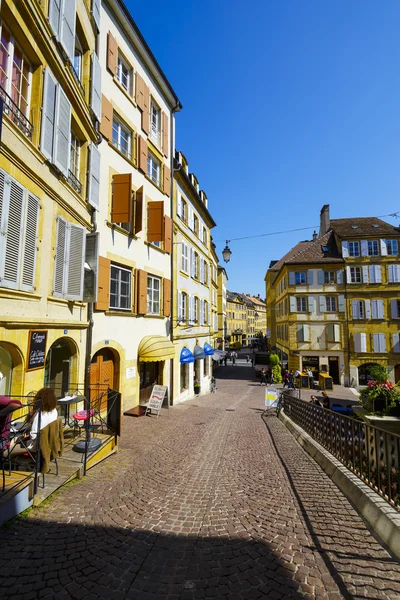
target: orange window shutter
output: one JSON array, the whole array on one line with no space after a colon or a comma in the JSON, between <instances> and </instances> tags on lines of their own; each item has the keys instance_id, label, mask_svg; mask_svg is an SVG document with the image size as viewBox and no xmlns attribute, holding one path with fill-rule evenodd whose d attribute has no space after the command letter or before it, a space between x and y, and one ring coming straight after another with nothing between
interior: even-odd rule
<instances>
[{"instance_id":1,"label":"orange window shutter","mask_svg":"<svg viewBox=\"0 0 400 600\"><path fill-rule=\"evenodd\" d=\"M168 279L164 279L163 282L163 313L165 317L169 317L170 316L171 300L171 281Z\"/></svg>"},{"instance_id":2,"label":"orange window shutter","mask_svg":"<svg viewBox=\"0 0 400 600\"><path fill-rule=\"evenodd\" d=\"M111 72L115 76L117 68L118 52L118 46L117 42L110 32L108 33L107 48L107 67Z\"/></svg>"},{"instance_id":3,"label":"orange window shutter","mask_svg":"<svg viewBox=\"0 0 400 600\"><path fill-rule=\"evenodd\" d=\"M113 176L112 206L111 217L111 223L132 223L133 218L132 193L132 175L130 174L117 174Z\"/></svg>"},{"instance_id":4,"label":"orange window shutter","mask_svg":"<svg viewBox=\"0 0 400 600\"><path fill-rule=\"evenodd\" d=\"M164 250L167 254L172 252L172 220L169 216L165 216L164 219Z\"/></svg>"},{"instance_id":5,"label":"orange window shutter","mask_svg":"<svg viewBox=\"0 0 400 600\"><path fill-rule=\"evenodd\" d=\"M136 309L137 314L147 314L147 272L139 269L136 271L137 289L137 311Z\"/></svg>"},{"instance_id":6,"label":"orange window shutter","mask_svg":"<svg viewBox=\"0 0 400 600\"><path fill-rule=\"evenodd\" d=\"M168 157L168 153L169 147L168 148L169 141L169 121L167 116L165 112L162 112L162 148L164 156Z\"/></svg>"},{"instance_id":7,"label":"orange window shutter","mask_svg":"<svg viewBox=\"0 0 400 600\"><path fill-rule=\"evenodd\" d=\"M95 305L95 310L104 311L109 310L110 296L110 271L111 261L105 257L99 256L98 275L98 299Z\"/></svg>"},{"instance_id":8,"label":"orange window shutter","mask_svg":"<svg viewBox=\"0 0 400 600\"><path fill-rule=\"evenodd\" d=\"M164 225L164 201L153 201L148 203L148 219L147 238L148 242L159 242L163 241Z\"/></svg>"},{"instance_id":9,"label":"orange window shutter","mask_svg":"<svg viewBox=\"0 0 400 600\"><path fill-rule=\"evenodd\" d=\"M135 212L134 233L136 234L142 231L143 211L144 192L143 186L136 191L135 204Z\"/></svg>"},{"instance_id":10,"label":"orange window shutter","mask_svg":"<svg viewBox=\"0 0 400 600\"><path fill-rule=\"evenodd\" d=\"M100 126L100 133L107 139L111 141L112 137L113 108L111 102L102 94L102 116Z\"/></svg>"},{"instance_id":11,"label":"orange window shutter","mask_svg":"<svg viewBox=\"0 0 400 600\"><path fill-rule=\"evenodd\" d=\"M143 171L145 173L147 173L147 167L148 149L146 140L142 137L138 135L137 137L138 141L138 165L139 169Z\"/></svg>"},{"instance_id":12,"label":"orange window shutter","mask_svg":"<svg viewBox=\"0 0 400 600\"><path fill-rule=\"evenodd\" d=\"M170 169L164 165L163 168L163 193L169 196L170 194Z\"/></svg>"},{"instance_id":13,"label":"orange window shutter","mask_svg":"<svg viewBox=\"0 0 400 600\"><path fill-rule=\"evenodd\" d=\"M150 101L150 97L149 90L148 86L143 83L143 100L142 117L141 122L142 130L147 134L149 133L150 117L149 109Z\"/></svg>"},{"instance_id":14,"label":"orange window shutter","mask_svg":"<svg viewBox=\"0 0 400 600\"><path fill-rule=\"evenodd\" d=\"M135 79L135 97L137 105L141 110L143 110L144 102L144 82L141 76L136 72Z\"/></svg>"}]
</instances>

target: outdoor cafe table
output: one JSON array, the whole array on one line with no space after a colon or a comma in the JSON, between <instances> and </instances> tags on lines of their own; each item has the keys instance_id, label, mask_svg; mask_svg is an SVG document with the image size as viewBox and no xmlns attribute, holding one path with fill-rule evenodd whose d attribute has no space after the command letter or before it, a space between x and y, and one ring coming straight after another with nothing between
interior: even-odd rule
<instances>
[{"instance_id":1,"label":"outdoor cafe table","mask_svg":"<svg viewBox=\"0 0 400 600\"><path fill-rule=\"evenodd\" d=\"M73 404L77 404L82 401L84 400L84 396L83 396L75 394L68 396L68 395L62 398L59 398L57 401L60 406L65 406L66 410L64 416L64 426L67 425L71 426L70 419L70 406Z\"/></svg>"}]
</instances>

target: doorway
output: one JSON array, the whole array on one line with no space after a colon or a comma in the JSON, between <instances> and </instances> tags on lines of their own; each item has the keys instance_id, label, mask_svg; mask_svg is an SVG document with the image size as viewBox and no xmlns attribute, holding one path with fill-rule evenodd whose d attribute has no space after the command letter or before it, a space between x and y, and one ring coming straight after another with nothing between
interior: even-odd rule
<instances>
[{"instance_id":1,"label":"doorway","mask_svg":"<svg viewBox=\"0 0 400 600\"><path fill-rule=\"evenodd\" d=\"M329 374L332 378L334 384L336 385L340 385L339 363L338 357L328 357L329 369Z\"/></svg>"},{"instance_id":2,"label":"doorway","mask_svg":"<svg viewBox=\"0 0 400 600\"><path fill-rule=\"evenodd\" d=\"M47 354L45 366L45 376L44 385L53 389L56 394L57 398L63 397L70 392L71 382L71 369L73 353L69 344L63 339L59 339L52 344Z\"/></svg>"},{"instance_id":3,"label":"doorway","mask_svg":"<svg viewBox=\"0 0 400 600\"><path fill-rule=\"evenodd\" d=\"M395 367L394 374L395 372L395 384L400 383L400 364L397 364Z\"/></svg>"},{"instance_id":4,"label":"doorway","mask_svg":"<svg viewBox=\"0 0 400 600\"><path fill-rule=\"evenodd\" d=\"M152 391L154 385L160 383L160 379L162 372L161 366L163 361L157 361L153 362L140 362L140 390L139 403L142 404L146 403L150 398Z\"/></svg>"},{"instance_id":5,"label":"doorway","mask_svg":"<svg viewBox=\"0 0 400 600\"><path fill-rule=\"evenodd\" d=\"M13 365L12 358L8 351L1 346L0 347L0 395L10 395L11 391Z\"/></svg>"},{"instance_id":6,"label":"doorway","mask_svg":"<svg viewBox=\"0 0 400 600\"><path fill-rule=\"evenodd\" d=\"M91 361L90 372L91 400L95 400L101 393L103 396L100 409L104 411L107 407L107 393L108 388L116 390L115 371L116 373L114 355L113 351L108 348L103 348L94 354Z\"/></svg>"}]
</instances>

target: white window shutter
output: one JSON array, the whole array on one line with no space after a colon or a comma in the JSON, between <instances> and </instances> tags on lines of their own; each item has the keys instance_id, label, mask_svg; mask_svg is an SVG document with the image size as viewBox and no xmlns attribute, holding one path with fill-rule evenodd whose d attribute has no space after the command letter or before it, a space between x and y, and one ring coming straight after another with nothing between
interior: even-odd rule
<instances>
[{"instance_id":1,"label":"white window shutter","mask_svg":"<svg viewBox=\"0 0 400 600\"><path fill-rule=\"evenodd\" d=\"M337 284L343 284L343 272L340 268L340 270L337 270L336 274L336 278Z\"/></svg>"},{"instance_id":2,"label":"white window shutter","mask_svg":"<svg viewBox=\"0 0 400 600\"><path fill-rule=\"evenodd\" d=\"M303 330L304 342L306 342L310 341L310 327L308 324L304 324L303 326Z\"/></svg>"},{"instance_id":3,"label":"white window shutter","mask_svg":"<svg viewBox=\"0 0 400 600\"><path fill-rule=\"evenodd\" d=\"M393 264L394 282L400 282L400 265L396 265L398 264L394 265Z\"/></svg>"},{"instance_id":4,"label":"white window shutter","mask_svg":"<svg viewBox=\"0 0 400 600\"><path fill-rule=\"evenodd\" d=\"M60 34L60 41L72 65L74 61L75 45L75 36L76 14L76 0L64 0L62 8Z\"/></svg>"},{"instance_id":5,"label":"white window shutter","mask_svg":"<svg viewBox=\"0 0 400 600\"><path fill-rule=\"evenodd\" d=\"M392 351L396 353L400 353L400 337L399 333L394 333L393 335L392 333L393 347Z\"/></svg>"},{"instance_id":6,"label":"white window shutter","mask_svg":"<svg viewBox=\"0 0 400 600\"><path fill-rule=\"evenodd\" d=\"M182 200L181 195L178 191L177 194L177 214L180 218L182 215Z\"/></svg>"},{"instance_id":7,"label":"white window shutter","mask_svg":"<svg viewBox=\"0 0 400 600\"><path fill-rule=\"evenodd\" d=\"M377 311L378 309L378 318L380 319L384 319L384 301L382 300L378 300Z\"/></svg>"},{"instance_id":8,"label":"white window shutter","mask_svg":"<svg viewBox=\"0 0 400 600\"><path fill-rule=\"evenodd\" d=\"M387 254L387 249L386 240L382 239L380 239L380 250L381 256L386 256Z\"/></svg>"},{"instance_id":9,"label":"white window shutter","mask_svg":"<svg viewBox=\"0 0 400 600\"><path fill-rule=\"evenodd\" d=\"M41 136L40 147L41 151L49 161L53 162L54 132L55 126L57 83L49 69L46 67L44 75L43 100L41 126Z\"/></svg>"},{"instance_id":10,"label":"white window shutter","mask_svg":"<svg viewBox=\"0 0 400 600\"><path fill-rule=\"evenodd\" d=\"M393 300L391 300L391 315L392 319L399 318L398 305L397 300L395 299Z\"/></svg>"},{"instance_id":11,"label":"white window shutter","mask_svg":"<svg viewBox=\"0 0 400 600\"><path fill-rule=\"evenodd\" d=\"M354 319L358 319L360 318L359 305L359 301L355 300L353 300L352 303L352 318Z\"/></svg>"},{"instance_id":12,"label":"white window shutter","mask_svg":"<svg viewBox=\"0 0 400 600\"><path fill-rule=\"evenodd\" d=\"M61 16L62 4L64 0L49 0L49 22L55 36L58 40L60 34Z\"/></svg>"},{"instance_id":13,"label":"white window shutter","mask_svg":"<svg viewBox=\"0 0 400 600\"><path fill-rule=\"evenodd\" d=\"M349 248L348 243L347 241L343 241L342 244L342 256L343 258L347 258L349 255Z\"/></svg>"},{"instance_id":14,"label":"white window shutter","mask_svg":"<svg viewBox=\"0 0 400 600\"><path fill-rule=\"evenodd\" d=\"M314 274L312 270L308 270L307 273L307 284L309 285L313 285L313 276Z\"/></svg>"},{"instance_id":15,"label":"white window shutter","mask_svg":"<svg viewBox=\"0 0 400 600\"><path fill-rule=\"evenodd\" d=\"M21 285L21 289L25 291L33 291L35 286L35 275L37 248L38 224L39 220L40 204L40 200L28 192L26 203L25 234L23 256L22 278Z\"/></svg>"},{"instance_id":16,"label":"white window shutter","mask_svg":"<svg viewBox=\"0 0 400 600\"><path fill-rule=\"evenodd\" d=\"M373 334L373 348L375 353L380 352L379 341L379 334Z\"/></svg>"},{"instance_id":17,"label":"white window shutter","mask_svg":"<svg viewBox=\"0 0 400 600\"><path fill-rule=\"evenodd\" d=\"M179 323L182 319L182 295L181 291L178 291L178 321Z\"/></svg>"},{"instance_id":18,"label":"white window shutter","mask_svg":"<svg viewBox=\"0 0 400 600\"><path fill-rule=\"evenodd\" d=\"M354 347L354 351L356 352L360 352L361 350L361 342L360 335L362 334L356 333L353 335Z\"/></svg>"},{"instance_id":19,"label":"white window shutter","mask_svg":"<svg viewBox=\"0 0 400 600\"><path fill-rule=\"evenodd\" d=\"M94 114L99 121L101 121L101 68L99 60L95 52L92 55L92 62L91 85L91 108Z\"/></svg>"},{"instance_id":20,"label":"white window shutter","mask_svg":"<svg viewBox=\"0 0 400 600\"><path fill-rule=\"evenodd\" d=\"M341 338L340 331L340 325L338 324L334 324L334 340L335 342L339 342Z\"/></svg>"},{"instance_id":21,"label":"white window shutter","mask_svg":"<svg viewBox=\"0 0 400 600\"><path fill-rule=\"evenodd\" d=\"M200 324L204 324L204 300L201 299L200 302Z\"/></svg>"},{"instance_id":22,"label":"white window shutter","mask_svg":"<svg viewBox=\"0 0 400 600\"><path fill-rule=\"evenodd\" d=\"M373 265L369 265L369 279L370 283L376 283L375 274L375 266Z\"/></svg>"},{"instance_id":23,"label":"white window shutter","mask_svg":"<svg viewBox=\"0 0 400 600\"><path fill-rule=\"evenodd\" d=\"M377 283L381 283L382 281L382 270L380 265L375 265L375 282Z\"/></svg>"},{"instance_id":24,"label":"white window shutter","mask_svg":"<svg viewBox=\"0 0 400 600\"><path fill-rule=\"evenodd\" d=\"M371 319L371 304L370 300L366 300L364 301L365 313L365 317L367 320Z\"/></svg>"},{"instance_id":25,"label":"white window shutter","mask_svg":"<svg viewBox=\"0 0 400 600\"><path fill-rule=\"evenodd\" d=\"M362 275L363 283L368 283L369 279L368 272L368 266L363 266L362 269Z\"/></svg>"},{"instance_id":26,"label":"white window shutter","mask_svg":"<svg viewBox=\"0 0 400 600\"><path fill-rule=\"evenodd\" d=\"M324 283L324 272L323 270L319 270L317 275L318 285L323 285Z\"/></svg>"},{"instance_id":27,"label":"white window shutter","mask_svg":"<svg viewBox=\"0 0 400 600\"><path fill-rule=\"evenodd\" d=\"M67 266L68 270L66 283L65 298L78 301L82 300L83 296L84 265L85 261L86 231L84 227L70 223L69 225L70 231L69 241L68 262Z\"/></svg>"},{"instance_id":28,"label":"white window shutter","mask_svg":"<svg viewBox=\"0 0 400 600\"><path fill-rule=\"evenodd\" d=\"M309 296L308 299L308 310L310 313L314 313L315 311L315 300L314 296Z\"/></svg>"},{"instance_id":29,"label":"white window shutter","mask_svg":"<svg viewBox=\"0 0 400 600\"><path fill-rule=\"evenodd\" d=\"M297 325L297 341L299 342L303 342L304 340L304 336L303 325Z\"/></svg>"},{"instance_id":30,"label":"white window shutter","mask_svg":"<svg viewBox=\"0 0 400 600\"><path fill-rule=\"evenodd\" d=\"M53 156L53 161L56 167L67 177L69 168L70 158L71 120L71 106L61 86L58 84L57 89L56 114L55 121L54 137Z\"/></svg>"},{"instance_id":31,"label":"white window shutter","mask_svg":"<svg viewBox=\"0 0 400 600\"><path fill-rule=\"evenodd\" d=\"M97 27L97 30L100 31L100 1L102 0L92 0L92 10L91 10L94 21Z\"/></svg>"},{"instance_id":32,"label":"white window shutter","mask_svg":"<svg viewBox=\"0 0 400 600\"><path fill-rule=\"evenodd\" d=\"M90 147L89 177L88 192L88 203L96 209L99 210L100 198L100 163L101 157L100 152L95 144L91 142Z\"/></svg>"},{"instance_id":33,"label":"white window shutter","mask_svg":"<svg viewBox=\"0 0 400 600\"><path fill-rule=\"evenodd\" d=\"M367 352L367 334L365 333L360 333L360 352Z\"/></svg>"},{"instance_id":34,"label":"white window shutter","mask_svg":"<svg viewBox=\"0 0 400 600\"><path fill-rule=\"evenodd\" d=\"M368 256L368 244L367 240L361 240L361 255L364 256Z\"/></svg>"},{"instance_id":35,"label":"white window shutter","mask_svg":"<svg viewBox=\"0 0 400 600\"><path fill-rule=\"evenodd\" d=\"M340 312L344 312L345 310L345 300L344 295L339 295L338 298L338 311Z\"/></svg>"},{"instance_id":36,"label":"white window shutter","mask_svg":"<svg viewBox=\"0 0 400 600\"><path fill-rule=\"evenodd\" d=\"M20 274L22 242L23 218L25 207L25 189L13 179L6 177L5 182L4 204L3 208L5 218L7 222L5 233L4 264L1 285L14 290L18 288Z\"/></svg>"},{"instance_id":37,"label":"white window shutter","mask_svg":"<svg viewBox=\"0 0 400 600\"><path fill-rule=\"evenodd\" d=\"M375 300L373 300L371 301L372 317L373 319L377 319L378 317L378 313L377 302L379 301Z\"/></svg>"},{"instance_id":38,"label":"white window shutter","mask_svg":"<svg viewBox=\"0 0 400 600\"><path fill-rule=\"evenodd\" d=\"M297 312L297 308L296 297L292 296L290 298L290 312Z\"/></svg>"},{"instance_id":39,"label":"white window shutter","mask_svg":"<svg viewBox=\"0 0 400 600\"><path fill-rule=\"evenodd\" d=\"M319 309L321 313L326 312L326 300L325 296L319 296Z\"/></svg>"},{"instance_id":40,"label":"white window shutter","mask_svg":"<svg viewBox=\"0 0 400 600\"><path fill-rule=\"evenodd\" d=\"M188 221L189 227L192 231L194 228L194 214L191 206L189 206L188 209Z\"/></svg>"},{"instance_id":41,"label":"white window shutter","mask_svg":"<svg viewBox=\"0 0 400 600\"><path fill-rule=\"evenodd\" d=\"M394 282L394 265L388 265L388 282Z\"/></svg>"},{"instance_id":42,"label":"white window shutter","mask_svg":"<svg viewBox=\"0 0 400 600\"><path fill-rule=\"evenodd\" d=\"M5 236L1 233L6 231L5 201L5 173L0 169L0 286L4 267L4 258L5 252L4 248L5 244Z\"/></svg>"},{"instance_id":43,"label":"white window shutter","mask_svg":"<svg viewBox=\"0 0 400 600\"><path fill-rule=\"evenodd\" d=\"M68 242L69 238L69 231L68 224L62 217L58 216L57 221L56 243L55 254L54 277L54 285L53 296L62 298L64 295L64 284L66 268Z\"/></svg>"},{"instance_id":44,"label":"white window shutter","mask_svg":"<svg viewBox=\"0 0 400 600\"><path fill-rule=\"evenodd\" d=\"M295 285L295 273L293 272L289 272L289 285Z\"/></svg>"},{"instance_id":45,"label":"white window shutter","mask_svg":"<svg viewBox=\"0 0 400 600\"><path fill-rule=\"evenodd\" d=\"M348 284L352 283L351 282L351 271L349 266L346 266L346 279Z\"/></svg>"}]
</instances>

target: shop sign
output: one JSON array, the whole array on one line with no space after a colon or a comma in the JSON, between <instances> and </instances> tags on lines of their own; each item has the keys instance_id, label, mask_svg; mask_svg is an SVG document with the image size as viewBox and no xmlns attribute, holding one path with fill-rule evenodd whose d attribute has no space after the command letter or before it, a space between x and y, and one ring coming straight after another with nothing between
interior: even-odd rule
<instances>
[{"instance_id":1,"label":"shop sign","mask_svg":"<svg viewBox=\"0 0 400 600\"><path fill-rule=\"evenodd\" d=\"M48 331L40 330L30 330L29 333L28 346L27 363L26 370L29 371L42 368L45 366L46 345L47 341L47 335Z\"/></svg>"},{"instance_id":2,"label":"shop sign","mask_svg":"<svg viewBox=\"0 0 400 600\"><path fill-rule=\"evenodd\" d=\"M167 386L154 385L152 391L151 396L148 402L145 415L147 415L148 411L151 410L157 411L157 417L158 417L164 400L167 392Z\"/></svg>"},{"instance_id":3,"label":"shop sign","mask_svg":"<svg viewBox=\"0 0 400 600\"><path fill-rule=\"evenodd\" d=\"M266 387L265 390L265 406L268 407L272 407L277 406L278 398L278 391L276 388L272 387Z\"/></svg>"},{"instance_id":4,"label":"shop sign","mask_svg":"<svg viewBox=\"0 0 400 600\"><path fill-rule=\"evenodd\" d=\"M136 367L130 367L126 368L126 379L132 379L136 377Z\"/></svg>"}]
</instances>

